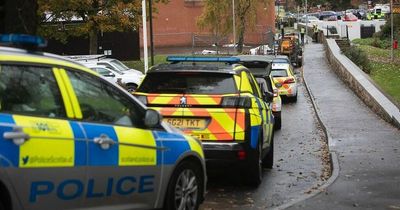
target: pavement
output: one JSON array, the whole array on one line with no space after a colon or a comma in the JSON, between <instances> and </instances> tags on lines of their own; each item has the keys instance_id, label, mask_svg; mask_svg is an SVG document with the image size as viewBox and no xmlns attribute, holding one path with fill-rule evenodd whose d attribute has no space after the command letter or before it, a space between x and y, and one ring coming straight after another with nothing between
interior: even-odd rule
<instances>
[{"instance_id":1,"label":"pavement","mask_svg":"<svg viewBox=\"0 0 400 210\"><path fill-rule=\"evenodd\" d=\"M339 175L335 181L321 192L313 197L300 202L290 207L290 209L400 209L400 131L381 119L366 106L336 75L330 68L325 55L323 45L311 43L306 46L304 56L304 78L316 104L317 111L330 137L329 142L329 150L338 156L339 168Z\"/></svg>"}]
</instances>

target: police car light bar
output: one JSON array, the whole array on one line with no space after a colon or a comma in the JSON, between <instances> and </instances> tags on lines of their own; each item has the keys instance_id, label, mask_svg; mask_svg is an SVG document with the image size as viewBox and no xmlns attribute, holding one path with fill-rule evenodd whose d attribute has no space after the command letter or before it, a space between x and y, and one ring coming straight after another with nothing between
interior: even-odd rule
<instances>
[{"instance_id":1,"label":"police car light bar","mask_svg":"<svg viewBox=\"0 0 400 210\"><path fill-rule=\"evenodd\" d=\"M173 63L186 62L218 62L233 63L237 63L241 60L239 58L229 57L195 57L177 56L168 56L166 60Z\"/></svg>"},{"instance_id":2,"label":"police car light bar","mask_svg":"<svg viewBox=\"0 0 400 210\"><path fill-rule=\"evenodd\" d=\"M47 42L44 38L37 36L30 35L24 34L2 34L4 35L0 35L0 44L8 46L15 46L25 48L42 48L47 46Z\"/></svg>"}]
</instances>

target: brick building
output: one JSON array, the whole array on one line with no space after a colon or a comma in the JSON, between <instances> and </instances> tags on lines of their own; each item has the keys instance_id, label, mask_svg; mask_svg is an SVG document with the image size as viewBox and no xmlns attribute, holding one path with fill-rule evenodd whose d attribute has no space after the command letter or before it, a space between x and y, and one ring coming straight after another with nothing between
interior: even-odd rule
<instances>
[{"instance_id":1,"label":"brick building","mask_svg":"<svg viewBox=\"0 0 400 210\"><path fill-rule=\"evenodd\" d=\"M158 12L153 14L153 22L154 44L155 48L165 47L192 46L193 36L210 33L206 31L200 31L196 24L197 17L202 14L204 4L202 0L170 0L169 4L164 4L160 3L156 5ZM275 12L273 2L268 8L259 7L257 14L257 21L255 30L246 33L245 38L245 44L254 45L270 42L272 35L275 30L274 23ZM232 36L226 37L225 42L227 43L233 40Z\"/></svg>"}]
</instances>

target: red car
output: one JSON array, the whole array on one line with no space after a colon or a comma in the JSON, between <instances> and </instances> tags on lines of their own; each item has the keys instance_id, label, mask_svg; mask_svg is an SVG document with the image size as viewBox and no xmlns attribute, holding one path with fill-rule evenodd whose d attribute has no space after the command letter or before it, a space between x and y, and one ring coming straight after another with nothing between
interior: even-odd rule
<instances>
[{"instance_id":1,"label":"red car","mask_svg":"<svg viewBox=\"0 0 400 210\"><path fill-rule=\"evenodd\" d=\"M357 21L358 19L355 15L351 13L347 13L347 15L346 13L343 19L343 21Z\"/></svg>"}]
</instances>

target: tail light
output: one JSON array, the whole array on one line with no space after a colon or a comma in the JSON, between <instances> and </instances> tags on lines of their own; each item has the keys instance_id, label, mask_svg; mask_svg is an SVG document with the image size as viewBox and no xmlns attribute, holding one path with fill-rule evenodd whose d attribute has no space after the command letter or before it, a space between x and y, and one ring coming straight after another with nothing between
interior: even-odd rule
<instances>
[{"instance_id":1,"label":"tail light","mask_svg":"<svg viewBox=\"0 0 400 210\"><path fill-rule=\"evenodd\" d=\"M222 107L233 108L251 108L251 99L252 98L248 97L231 96L227 97L223 97L222 100L221 105Z\"/></svg>"},{"instance_id":2,"label":"tail light","mask_svg":"<svg viewBox=\"0 0 400 210\"><path fill-rule=\"evenodd\" d=\"M276 97L277 97L279 93L278 89L274 88L273 91L273 96Z\"/></svg>"},{"instance_id":3,"label":"tail light","mask_svg":"<svg viewBox=\"0 0 400 210\"><path fill-rule=\"evenodd\" d=\"M295 83L295 79L293 78L288 78L290 79L286 79L284 82L284 84Z\"/></svg>"},{"instance_id":4,"label":"tail light","mask_svg":"<svg viewBox=\"0 0 400 210\"><path fill-rule=\"evenodd\" d=\"M135 95L136 98L141 102L146 105L147 105L148 100L147 102L147 96L141 95Z\"/></svg>"}]
</instances>

